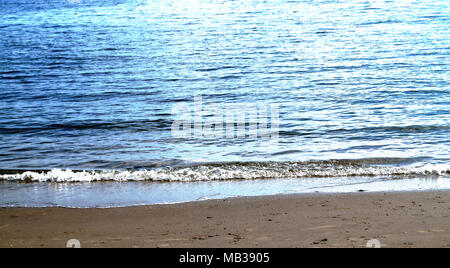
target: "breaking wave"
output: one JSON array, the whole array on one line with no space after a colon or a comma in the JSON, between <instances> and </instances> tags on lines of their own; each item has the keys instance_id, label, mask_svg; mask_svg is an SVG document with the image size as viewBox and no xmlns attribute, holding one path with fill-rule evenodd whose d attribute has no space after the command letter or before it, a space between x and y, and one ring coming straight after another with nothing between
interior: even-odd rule
<instances>
[{"instance_id":1,"label":"breaking wave","mask_svg":"<svg viewBox=\"0 0 450 268\"><path fill-rule=\"evenodd\" d=\"M375 177L381 176L394 178L399 177L419 176L423 177L436 176L450 176L450 166L446 164L399 165L400 161L393 161L389 165L377 159L365 160L341 160L298 162L232 163L210 164L204 164L191 166L171 167L136 170L113 171L109 170L97 171L79 171L56 169L45 171L31 171L1 172L0 181L21 182L29 183L36 182L68 183L79 182L97 182L108 181L123 182L138 181L161 182L186 182L229 180L262 179L293 178L356 177L362 176Z\"/></svg>"}]
</instances>

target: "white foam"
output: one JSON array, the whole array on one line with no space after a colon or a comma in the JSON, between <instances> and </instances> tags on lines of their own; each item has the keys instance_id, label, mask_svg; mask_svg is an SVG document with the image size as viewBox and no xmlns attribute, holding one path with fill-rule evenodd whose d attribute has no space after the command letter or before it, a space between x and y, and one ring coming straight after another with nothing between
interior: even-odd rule
<instances>
[{"instance_id":1,"label":"white foam","mask_svg":"<svg viewBox=\"0 0 450 268\"><path fill-rule=\"evenodd\" d=\"M351 164L313 163L299 163L260 163L209 165L204 165L188 167L168 168L163 168L147 170L123 171L77 171L56 169L46 172L32 172L30 171L19 174L8 174L0 175L0 180L7 181L30 182L51 182L60 183L114 181L118 182L139 181L156 181L179 182L202 181L246 179L294 178L307 178L371 176L405 177L406 176L450 176L450 166L447 164L428 164L420 166L368 166Z\"/></svg>"}]
</instances>

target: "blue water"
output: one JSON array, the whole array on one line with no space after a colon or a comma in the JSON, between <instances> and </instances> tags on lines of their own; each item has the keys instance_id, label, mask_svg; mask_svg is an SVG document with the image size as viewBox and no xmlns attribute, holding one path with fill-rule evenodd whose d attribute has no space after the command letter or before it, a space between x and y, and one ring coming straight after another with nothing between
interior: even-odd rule
<instances>
[{"instance_id":1,"label":"blue water","mask_svg":"<svg viewBox=\"0 0 450 268\"><path fill-rule=\"evenodd\" d=\"M450 6L447 0L362 1L358 0L299 1L151 0L0 0L0 169L4 171L1 179L9 181L50 181L55 182L109 180L190 181L273 178L351 177L355 176L382 177L449 177L450 121ZM225 108L227 104L279 106L279 140L275 146L259 138L241 137L197 138L175 139L171 128L175 118L172 109L181 105L193 106L195 96L201 96L204 104L215 104ZM105 174L86 174L81 178L75 173L62 173L66 170L96 170ZM24 171L50 170L54 173L22 175ZM6 193L8 187L0 185L0 192ZM4 195L2 204L9 203Z\"/></svg>"}]
</instances>

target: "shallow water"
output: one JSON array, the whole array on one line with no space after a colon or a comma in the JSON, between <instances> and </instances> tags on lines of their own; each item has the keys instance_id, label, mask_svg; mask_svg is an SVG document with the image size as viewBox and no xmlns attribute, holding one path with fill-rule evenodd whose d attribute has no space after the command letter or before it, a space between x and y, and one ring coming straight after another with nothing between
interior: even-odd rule
<instances>
[{"instance_id":1,"label":"shallow water","mask_svg":"<svg viewBox=\"0 0 450 268\"><path fill-rule=\"evenodd\" d=\"M361 1L357 0L295 1L153 0L77 1L55 0L0 0L0 170L22 170L14 175L0 175L1 180L14 181L89 182L98 179L98 172L82 175L65 170L97 170L103 173L99 180L128 181L190 181L267 178L280 179L332 178L377 177L449 178L449 116L450 8L446 0ZM174 138L171 126L176 118L171 109L185 104L193 109L195 96L201 96L203 104L252 106L279 105L279 138L276 145L253 137ZM14 199L4 184L0 184L1 206ZM22 176L22 171L47 170L58 169L43 175L35 173ZM254 187L263 187L263 183L255 181ZM246 124L234 118L230 123Z\"/></svg>"},{"instance_id":2,"label":"shallow water","mask_svg":"<svg viewBox=\"0 0 450 268\"><path fill-rule=\"evenodd\" d=\"M351 178L343 177L335 178L308 178L300 180L296 179L243 180L184 182L161 183L135 182L72 183L68 184L51 184L47 183L23 184L0 182L1 207L44 207L105 208L160 204L169 204L239 197L263 196L293 194L318 194L355 193L363 191L376 192L386 192L450 190L450 179L438 177L420 178L399 178L395 179L389 178L357 177Z\"/></svg>"}]
</instances>

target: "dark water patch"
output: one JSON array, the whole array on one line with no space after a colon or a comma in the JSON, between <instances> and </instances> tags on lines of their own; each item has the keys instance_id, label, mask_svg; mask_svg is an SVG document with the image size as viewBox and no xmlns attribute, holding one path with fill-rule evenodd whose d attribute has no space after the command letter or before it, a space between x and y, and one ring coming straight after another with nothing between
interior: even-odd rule
<instances>
[{"instance_id":1,"label":"dark water patch","mask_svg":"<svg viewBox=\"0 0 450 268\"><path fill-rule=\"evenodd\" d=\"M0 75L0 80L22 80L35 78L35 76L33 75L11 75L13 76L6 75L8 76L3 75L1 77ZM17 73L12 73L15 74Z\"/></svg>"},{"instance_id":2,"label":"dark water patch","mask_svg":"<svg viewBox=\"0 0 450 268\"><path fill-rule=\"evenodd\" d=\"M163 131L171 127L172 121L167 120L163 119L157 119L153 120L128 121L108 122L100 122L96 123L88 122L75 122L60 124L51 124L39 126L34 126L31 124L27 127L0 127L0 134L7 135L25 133L34 133L36 134L44 132L61 131L76 131L87 130L91 131L98 130L118 130L141 131Z\"/></svg>"},{"instance_id":3,"label":"dark water patch","mask_svg":"<svg viewBox=\"0 0 450 268\"><path fill-rule=\"evenodd\" d=\"M272 154L272 156L288 155L291 154L299 153L302 151L296 150L286 150L288 151L277 152Z\"/></svg>"},{"instance_id":4,"label":"dark water patch","mask_svg":"<svg viewBox=\"0 0 450 268\"><path fill-rule=\"evenodd\" d=\"M334 33L334 31L332 30L318 30L320 31L316 31L315 34L323 36Z\"/></svg>"},{"instance_id":5,"label":"dark water patch","mask_svg":"<svg viewBox=\"0 0 450 268\"><path fill-rule=\"evenodd\" d=\"M357 133L372 133L381 135L390 134L406 134L429 133L444 132L450 130L450 126L419 126L405 126L377 127L373 127L353 129L338 129L328 131L334 134Z\"/></svg>"},{"instance_id":6,"label":"dark water patch","mask_svg":"<svg viewBox=\"0 0 450 268\"><path fill-rule=\"evenodd\" d=\"M222 67L218 67L202 68L197 69L194 71L203 72L211 72L216 71L230 69L234 69L238 67L232 66L220 66Z\"/></svg>"},{"instance_id":7,"label":"dark water patch","mask_svg":"<svg viewBox=\"0 0 450 268\"><path fill-rule=\"evenodd\" d=\"M158 95L161 92L150 87L145 87L142 89L136 89L132 91L128 91L128 89L121 91L107 91L99 93L71 94L73 93L62 93L58 94L58 98L63 102L87 102L106 101L109 99L114 99L118 98L122 99L129 98L134 99L137 97L141 97Z\"/></svg>"},{"instance_id":8,"label":"dark water patch","mask_svg":"<svg viewBox=\"0 0 450 268\"><path fill-rule=\"evenodd\" d=\"M419 16L419 18L428 19L448 19L449 17L448 15L438 14L434 15L429 15Z\"/></svg>"},{"instance_id":9,"label":"dark water patch","mask_svg":"<svg viewBox=\"0 0 450 268\"><path fill-rule=\"evenodd\" d=\"M367 26L383 24L395 24L402 23L402 21L398 20L394 20L388 19L390 20L386 20L372 21L366 22L357 24L357 26Z\"/></svg>"},{"instance_id":10,"label":"dark water patch","mask_svg":"<svg viewBox=\"0 0 450 268\"><path fill-rule=\"evenodd\" d=\"M242 77L239 75L227 75L223 76L215 77L212 79L225 80L232 80L239 79Z\"/></svg>"},{"instance_id":11,"label":"dark water patch","mask_svg":"<svg viewBox=\"0 0 450 268\"><path fill-rule=\"evenodd\" d=\"M411 57L424 56L428 56L445 55L450 55L450 52L448 51L429 51L431 52L427 52L411 53L407 55Z\"/></svg>"},{"instance_id":12,"label":"dark water patch","mask_svg":"<svg viewBox=\"0 0 450 268\"><path fill-rule=\"evenodd\" d=\"M10 76L8 75L13 75L21 73L21 71L16 70L12 70L10 71L0 71L0 76L4 76L5 75Z\"/></svg>"}]
</instances>

